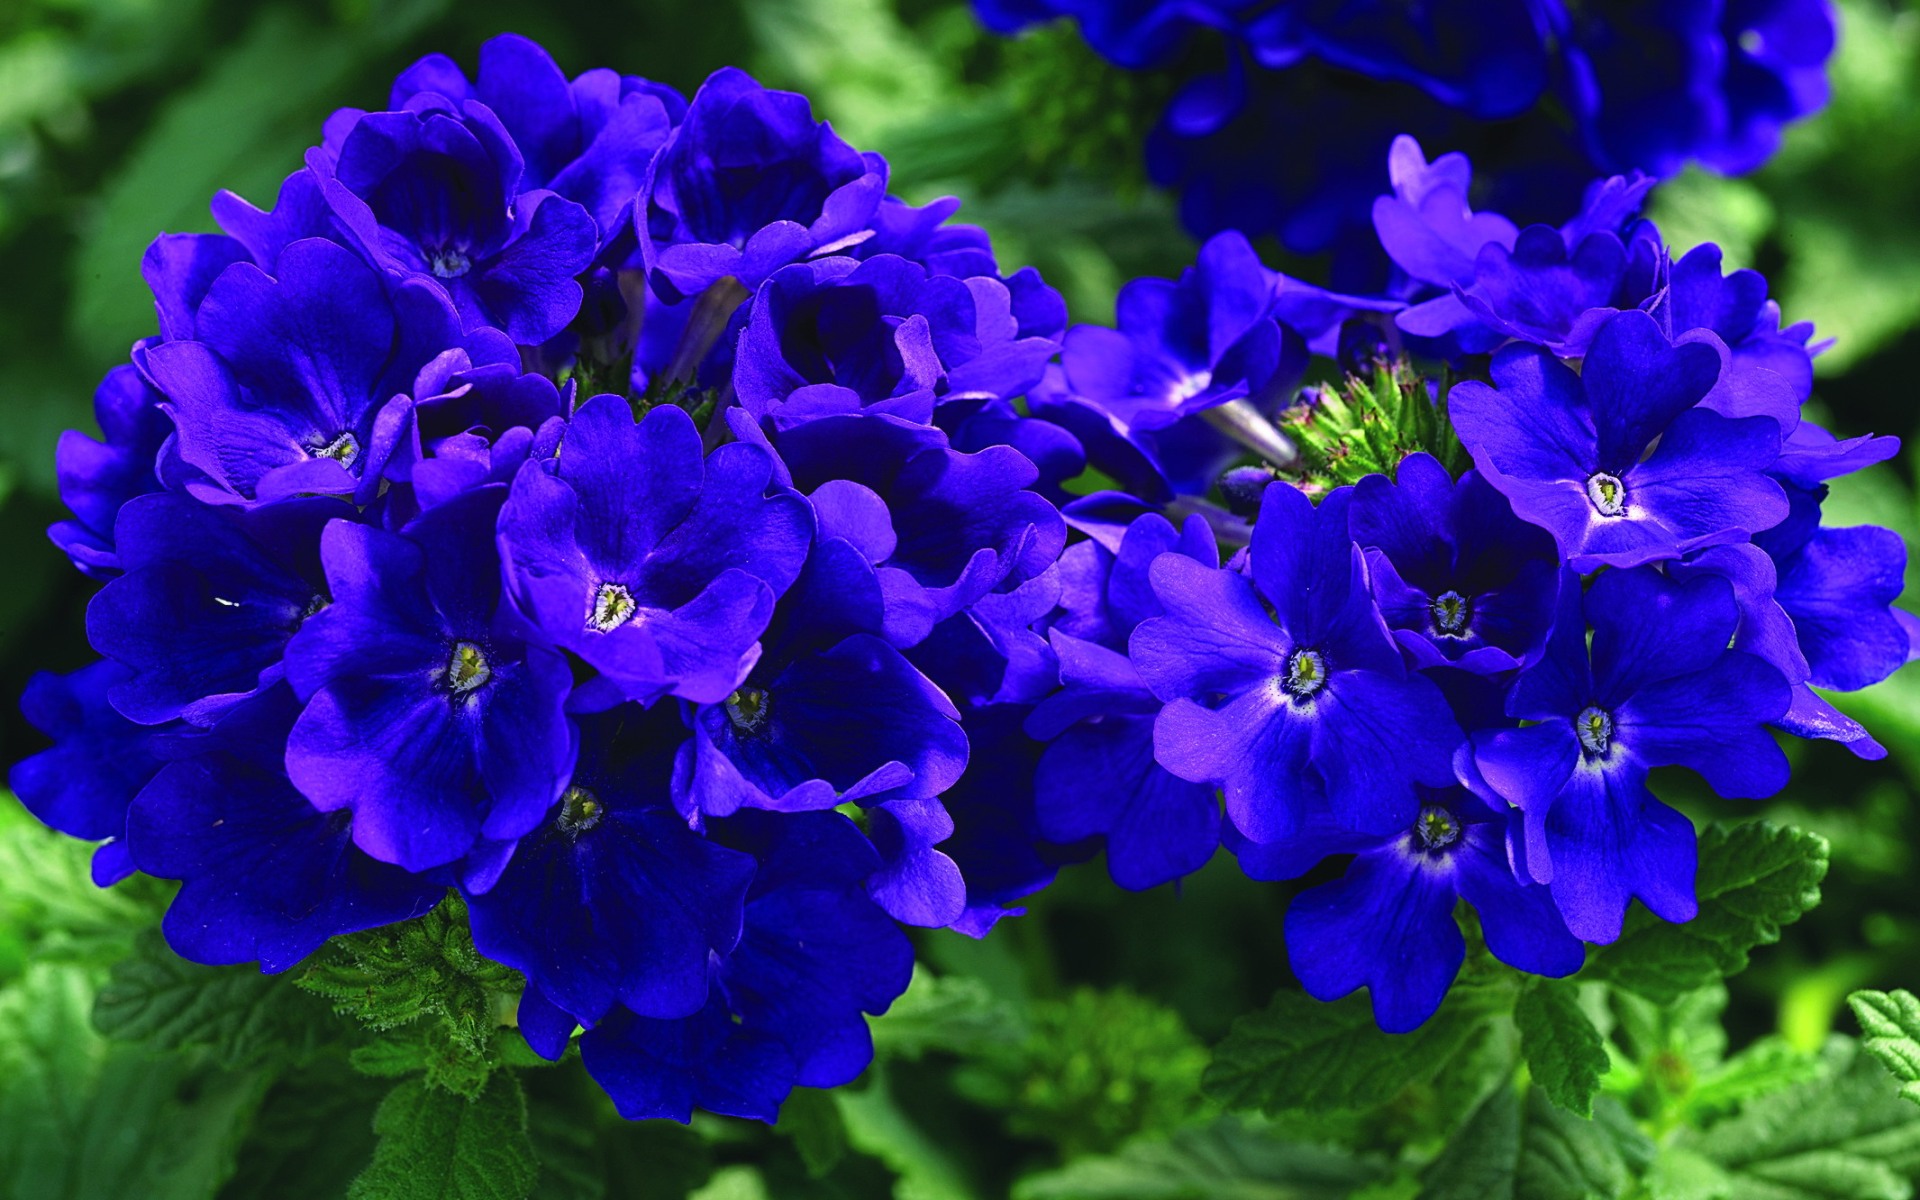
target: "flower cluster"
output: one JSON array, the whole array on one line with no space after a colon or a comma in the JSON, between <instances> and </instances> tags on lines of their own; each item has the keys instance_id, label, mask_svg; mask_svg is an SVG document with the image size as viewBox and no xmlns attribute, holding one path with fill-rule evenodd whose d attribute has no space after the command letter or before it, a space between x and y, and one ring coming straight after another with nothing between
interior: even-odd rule
<instances>
[{"instance_id":1,"label":"flower cluster","mask_svg":"<svg viewBox=\"0 0 1920 1200\"><path fill-rule=\"evenodd\" d=\"M1086 440L1092 462L1128 490L1074 498L1063 511L1092 537L1063 556L1063 607L1050 626L1063 688L1036 708L1029 731L1052 742L1039 763L1038 825L1053 840L1104 834L1114 880L1141 888L1191 872L1222 841L1255 879L1298 879L1334 855L1353 855L1341 876L1300 893L1285 921L1294 973L1323 1000L1367 986L1382 1027L1409 1030L1434 1013L1464 959L1455 901L1473 906L1490 952L1515 968L1558 977L1579 969L1586 944L1615 940L1632 899L1670 922L1696 915L1694 827L1647 788L1653 767L1688 767L1723 797L1766 798L1789 778L1776 732L1836 741L1868 759L1886 752L1815 689L1855 690L1884 678L1920 650L1920 626L1896 607L1907 552L1890 530L1822 525L1826 481L1890 457L1894 438L1837 439L1802 415L1812 387L1810 326L1786 327L1754 271L1725 273L1711 244L1674 259L1651 223L1636 218L1648 181L1620 176L1595 184L1567 225L1525 227L1468 206L1469 163L1457 153L1432 162L1405 137L1392 148L1393 192L1374 203L1376 235L1397 271L1385 294L1343 296L1265 271L1238 234L1217 237L1181 282L1139 281L1121 298L1120 331L1074 328L1032 408L1078 427L1105 418L1107 441ZM1373 378L1296 390L1299 357L1316 352L1372 367ZM1447 366L1449 390L1410 373L1408 360ZM1213 534L1245 547L1220 566Z\"/></svg>"},{"instance_id":2,"label":"flower cluster","mask_svg":"<svg viewBox=\"0 0 1920 1200\"><path fill-rule=\"evenodd\" d=\"M1675 259L1639 212L1644 177L1605 179L1564 226L1528 226L1468 206L1469 163L1396 140L1373 227L1394 276L1370 294L1335 293L1270 271L1240 232L1217 236L1180 280L1136 279L1119 294L1117 329L1077 326L1034 271L1000 272L984 232L890 196L887 162L845 144L800 98L723 69L692 96L603 70L568 79L537 45L506 35L484 46L476 78L437 55L403 73L384 112L340 111L265 212L225 192L213 201L222 234L161 236L143 261L159 324L97 393L102 439L65 435L56 543L100 585L85 618L98 662L32 683L23 707L54 746L14 768L11 785L46 824L95 842L102 886L137 872L181 882L163 929L183 957L285 971L335 937L410 919L459 890L477 950L523 975L518 1028L548 1058L573 1047L625 1115L687 1120L694 1109L772 1120L792 1087L847 1083L871 1060L867 1022L906 988L913 954L902 924L984 935L1067 863L1104 849L1115 882L1139 890L1182 878L1226 846L1256 879L1293 879L1348 854L1344 875L1301 893L1286 919L1295 972L1317 997L1368 987L1383 1026L1409 1029L1434 1012L1464 957L1455 900L1473 905L1491 952L1522 970L1567 975L1638 899L1670 921L1693 915L1693 828L1647 790L1651 767L1690 766L1725 796L1767 796L1788 774L1774 729L1881 751L1815 690L1865 687L1920 645L1896 609L1905 548L1886 530L1823 527L1824 481L1887 458L1892 439L1837 440L1802 417L1816 345L1710 245ZM1096 5L1086 27L1135 55L1222 5L1186 4L1156 26ZM1444 362L1450 390L1415 373Z\"/></svg>"},{"instance_id":3,"label":"flower cluster","mask_svg":"<svg viewBox=\"0 0 1920 1200\"><path fill-rule=\"evenodd\" d=\"M906 988L912 951L899 923L982 931L1051 866L1009 868L994 847L1036 840L1006 817L994 748L1020 725L975 711L1053 685L1051 651L1027 625L1053 606L1066 528L1018 437L1013 407L1057 351L1065 306L1030 270L1002 277L981 231L949 223L954 201L915 209L889 196L887 165L816 122L805 99L723 69L693 96L602 69L568 79L534 43L504 35L483 47L477 77L434 55L400 75L384 112L339 111L266 212L224 192L212 204L223 234L160 236L143 261L160 327L99 388L100 441L72 432L59 444L59 483L72 516L50 532L78 567L103 583L86 611L95 664L33 682L23 707L56 744L13 770L12 786L48 825L96 841L101 885L137 871L181 882L163 929L183 957L284 971L334 937L416 917L459 889L477 950L525 976L518 1024L536 1051L557 1058L572 1042L625 1115L687 1119L694 1108L771 1120L791 1087L845 1083L872 1055L865 1022Z\"/></svg>"},{"instance_id":4,"label":"flower cluster","mask_svg":"<svg viewBox=\"0 0 1920 1200\"><path fill-rule=\"evenodd\" d=\"M1836 19L1829 0L1690 0L1667 4L1494 0L1408 5L1383 1L1161 0L1124 4L1082 0L973 0L982 22L1004 34L1047 19L1074 17L1088 45L1122 69L1176 72L1183 80L1146 142L1153 179L1180 192L1184 221L1203 237L1225 229L1274 234L1298 253L1329 250L1366 262L1364 224L1381 157L1394 135L1404 132L1468 149L1499 170L1490 198L1531 218L1554 212L1593 174L1640 170L1665 178L1692 161L1729 174L1755 169L1773 153L1785 125L1822 107L1828 94L1824 67L1836 43Z\"/></svg>"}]
</instances>

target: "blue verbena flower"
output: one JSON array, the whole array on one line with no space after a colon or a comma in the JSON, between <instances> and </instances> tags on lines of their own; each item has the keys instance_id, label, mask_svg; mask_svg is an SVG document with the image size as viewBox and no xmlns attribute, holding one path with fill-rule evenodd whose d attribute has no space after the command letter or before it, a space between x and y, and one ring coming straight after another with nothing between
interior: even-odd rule
<instances>
[{"instance_id":1,"label":"blue verbena flower","mask_svg":"<svg viewBox=\"0 0 1920 1200\"><path fill-rule=\"evenodd\" d=\"M1731 419L1700 405L1720 380L1721 356L1707 341L1670 341L1649 315L1635 311L1610 316L1601 326L1578 374L1542 348L1511 345L1493 358L1493 385L1464 381L1449 393L1449 415L1482 475L1511 502L1518 516L1549 531L1575 570L1655 562L1715 543L1744 541L1787 516L1786 495L1765 472L1780 452L1778 422L1759 416Z\"/></svg>"},{"instance_id":2,"label":"blue verbena flower","mask_svg":"<svg viewBox=\"0 0 1920 1200\"><path fill-rule=\"evenodd\" d=\"M578 311L583 289L574 279L593 258L599 236L592 218L584 208L552 192L520 189L525 164L512 140L485 109L469 117L423 105L408 111L366 114L348 133L321 189L335 215L375 263L400 275L427 276L446 290L467 327L493 326L520 343L537 344L564 329Z\"/></svg>"},{"instance_id":3,"label":"blue verbena flower","mask_svg":"<svg viewBox=\"0 0 1920 1200\"><path fill-rule=\"evenodd\" d=\"M505 489L493 484L424 512L399 533L337 520L322 535L321 554L332 602L308 618L287 649L287 677L305 706L287 742L287 771L298 789L321 812L349 811L354 843L377 859L417 871L457 862L480 842L512 840L533 831L565 789L574 753L563 708L573 680L565 658L536 634L505 597L493 530Z\"/></svg>"},{"instance_id":4,"label":"blue verbena flower","mask_svg":"<svg viewBox=\"0 0 1920 1200\"><path fill-rule=\"evenodd\" d=\"M56 474L61 501L73 516L50 527L49 537L79 569L94 578L110 578L120 567L112 536L120 507L136 496L160 490L155 464L161 447L174 428L159 406L162 399L130 363L111 368L95 392L94 413L102 434L101 441L72 429L61 434L56 452Z\"/></svg>"},{"instance_id":5,"label":"blue verbena flower","mask_svg":"<svg viewBox=\"0 0 1920 1200\"><path fill-rule=\"evenodd\" d=\"M267 972L286 971L334 936L374 928L425 914L445 895L445 881L376 860L353 844L348 813L319 811L289 780L283 759L288 733L301 707L285 683L231 707L208 735L162 768L139 793L127 815L128 849L140 871L182 883L161 925L173 950L192 961L214 964L256 962Z\"/></svg>"},{"instance_id":6,"label":"blue verbena flower","mask_svg":"<svg viewBox=\"0 0 1920 1200\"><path fill-rule=\"evenodd\" d=\"M1568 929L1547 887L1516 876L1508 858L1507 815L1459 787L1444 789L1420 789L1421 808L1408 827L1385 837L1358 839L1345 832L1316 846L1356 855L1339 878L1302 891L1286 910L1285 926L1289 963L1305 989L1318 1000L1331 1001L1367 986L1378 1025L1388 1032L1404 1032L1422 1025L1438 1009L1465 959L1465 942L1454 914L1462 899L1475 911L1488 950L1499 960L1529 973L1559 977L1579 970L1586 948ZM1277 862L1258 846L1242 846L1240 864L1253 878L1292 878L1310 852Z\"/></svg>"},{"instance_id":7,"label":"blue verbena flower","mask_svg":"<svg viewBox=\"0 0 1920 1200\"><path fill-rule=\"evenodd\" d=\"M618 1007L580 1038L584 1065L628 1119L660 1117L686 1122L694 1108L771 1122L793 1086L833 1087L854 1079L872 1059L872 1042L863 1016L883 1012L908 983L913 953L904 935L866 895L863 881L878 861L871 847L846 818L834 813L785 814L743 813L715 837L757 864L745 901L737 944L710 962L705 1007L678 1019L649 1018ZM577 1021L531 985L521 1003L520 1022L533 1048L557 1060Z\"/></svg>"},{"instance_id":8,"label":"blue verbena flower","mask_svg":"<svg viewBox=\"0 0 1920 1200\"><path fill-rule=\"evenodd\" d=\"M1350 514L1352 536L1367 552L1370 582L1381 613L1412 666L1423 668L1453 666L1485 675L1510 670L1537 658L1552 625L1559 580L1559 559L1550 536L1516 518L1506 500L1474 471L1465 472L1457 482L1428 454L1414 454L1399 464L1394 481L1374 474L1355 486Z\"/></svg>"},{"instance_id":9,"label":"blue verbena flower","mask_svg":"<svg viewBox=\"0 0 1920 1200\"><path fill-rule=\"evenodd\" d=\"M730 445L703 456L700 432L682 409L657 407L637 424L625 399L605 394L584 403L574 415L557 460L530 461L520 467L500 516L500 540L508 563L512 596L550 642L581 657L601 674L579 700L605 706L627 698L649 703L668 693L711 704L725 698L740 682L757 654L755 642L771 617L775 596L794 580L807 551L809 516L803 500L772 484L773 464L757 446Z\"/></svg>"},{"instance_id":10,"label":"blue verbena flower","mask_svg":"<svg viewBox=\"0 0 1920 1200\"><path fill-rule=\"evenodd\" d=\"M1219 841L1220 810L1212 784L1181 779L1154 759L1154 726L1161 704L1126 654L1128 639L1141 622L1165 613L1150 584L1150 566L1163 554L1181 554L1209 568L1219 565L1215 537L1203 518L1192 515L1178 532L1163 517L1149 513L1132 522L1115 554L1089 539L1063 553L1061 611L1048 634L1059 661L1060 691L1036 706L1024 725L1030 736L1051 742L1037 765L1034 783L1036 819L1043 837L1066 846L1097 836L1106 838L1108 871L1120 886L1136 890L1154 887L1195 871L1210 859Z\"/></svg>"},{"instance_id":11,"label":"blue verbena flower","mask_svg":"<svg viewBox=\"0 0 1920 1200\"><path fill-rule=\"evenodd\" d=\"M886 190L886 165L877 155L862 154L837 137L825 123L816 123L804 96L765 89L744 73L727 67L711 76L695 95L686 116L653 159L636 214L636 228L655 286L669 299L696 295L721 279L732 278L751 292L780 267L852 244L867 228Z\"/></svg>"},{"instance_id":12,"label":"blue verbena flower","mask_svg":"<svg viewBox=\"0 0 1920 1200\"><path fill-rule=\"evenodd\" d=\"M1463 737L1438 688L1423 676L1409 675L1368 588L1366 559L1349 534L1350 490L1332 492L1317 506L1292 486L1268 487L1253 532L1248 575L1204 566L1182 555L1162 555L1150 569L1151 586L1167 614L1141 622L1130 639L1131 656L1144 681L1166 704L1155 723L1156 758L1177 777L1222 785L1228 815L1241 833L1257 843L1286 839L1302 827L1311 808L1324 803L1347 828L1382 834L1408 826L1418 808L1414 785L1443 786L1452 780L1451 757Z\"/></svg>"},{"instance_id":13,"label":"blue verbena flower","mask_svg":"<svg viewBox=\"0 0 1920 1200\"><path fill-rule=\"evenodd\" d=\"M1663 920L1689 921L1698 911L1693 888L1696 860L1692 823L1653 797L1645 780L1651 767L1684 766L1700 773L1721 796L1765 798L1785 786L1787 759L1765 726L1784 716L1791 701L1786 677L1755 655L1729 648L1740 616L1731 584L1710 575L1680 582L1649 568L1605 572L1584 593L1571 578L1562 590L1558 617L1544 659L1519 675L1506 707L1522 727L1476 732L1463 771L1470 786L1522 810L1525 833L1516 845L1528 875L1547 884L1571 931L1585 941L1607 943L1618 937L1629 899L1637 898Z\"/></svg>"}]
</instances>

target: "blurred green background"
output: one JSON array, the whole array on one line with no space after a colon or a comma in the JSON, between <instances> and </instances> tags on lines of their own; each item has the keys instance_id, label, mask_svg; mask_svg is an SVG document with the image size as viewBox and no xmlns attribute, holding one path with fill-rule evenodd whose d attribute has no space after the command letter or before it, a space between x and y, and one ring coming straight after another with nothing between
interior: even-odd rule
<instances>
[{"instance_id":1,"label":"blurred green background","mask_svg":"<svg viewBox=\"0 0 1920 1200\"><path fill-rule=\"evenodd\" d=\"M692 89L714 67L739 63L773 85L803 90L849 141L892 159L896 191L913 200L960 194L965 217L992 229L1006 267L1032 262L1067 294L1077 320L1108 320L1117 287L1133 274L1175 274L1194 254L1166 199L1143 185L1111 101L1134 84L1097 64L1060 30L1008 43L982 33L962 0L394 0L0 0L0 623L0 757L10 763L42 745L12 707L34 670L71 670L88 659L81 617L91 589L46 542L42 529L57 516L52 449L60 429L89 429L92 385L154 322L137 264L154 233L210 229L207 198L223 186L265 205L335 106L381 104L392 75L423 52L443 50L469 66L485 38L512 29L544 43L569 73L604 64ZM1284 891L1243 881L1224 858L1176 892L1119 893L1098 863L1078 867L985 945L947 935L926 939L925 956L1005 995L1053 997L1036 1044L1060 1041L1058 1064L995 1071L989 1055L931 1101L937 1128L1003 1148L1005 1162L972 1167L992 1196L1014 1173L1170 1125L1191 1106L1195 1055L1287 979L1278 931ZM1920 7L1888 0L1847 0L1831 108L1793 130L1775 163L1746 180L1685 176L1660 191L1654 213L1677 249L1712 239L1769 277L1789 321L1810 320L1837 345L1818 362L1821 417L1839 433L1920 433ZM1824 833L1834 845L1824 902L1732 982L1728 1024L1736 1044L1776 1030L1808 1050L1839 1024L1849 988L1919 988L1920 669L1909 668L1875 689L1841 701L1893 750L1886 763L1864 764L1829 744L1795 744L1796 781L1767 814ZM51 921L48 896L74 888L73 863L41 839L0 844L0 873L16 884L0 896L0 986L19 978L46 928L110 930L128 918L111 896ZM1915 537L1914 458L1842 482L1828 506L1830 524L1878 523ZM1755 808L1711 799L1680 776L1659 789L1698 816L1750 816ZM1121 1080L1075 1073L1107 1060L1150 1064ZM922 1069L911 1046L896 1049L896 1080ZM18 807L0 798L0 831L21 829ZM1128 1047L1075 1044L1103 1029Z\"/></svg>"}]
</instances>

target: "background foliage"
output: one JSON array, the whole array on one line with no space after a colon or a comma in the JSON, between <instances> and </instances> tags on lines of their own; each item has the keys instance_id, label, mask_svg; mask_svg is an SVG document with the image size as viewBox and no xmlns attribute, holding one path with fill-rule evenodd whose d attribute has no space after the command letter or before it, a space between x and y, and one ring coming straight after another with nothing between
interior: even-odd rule
<instances>
[{"instance_id":1,"label":"background foliage","mask_svg":"<svg viewBox=\"0 0 1920 1200\"><path fill-rule=\"evenodd\" d=\"M1643 923L1569 984L1470 969L1437 1019L1403 1039L1373 1034L1362 997L1322 1007L1290 987L1279 932L1287 888L1246 882L1224 855L1179 892L1119 893L1097 863L1075 868L984 944L945 931L923 936L914 987L875 1028L879 1061L856 1088L796 1095L777 1131L715 1118L680 1127L622 1124L574 1064L537 1069L501 1024L512 983L492 976L444 911L397 940L348 942L285 980L181 964L152 931L166 893L152 880L93 890L83 847L46 833L0 796L0 1197L619 1197L901 1196L912 1200L1227 1197L1908 1197L1920 1172L1920 1114L1879 1062L1920 1098L1919 951L1914 788L1920 787L1920 668L1843 702L1893 749L1886 763L1862 764L1831 743L1798 743L1794 788L1765 807L1716 800L1675 777L1658 787L1711 831L1701 921L1683 930ZM14 0L0 9L0 555L0 691L16 697L33 671L80 666L86 585L47 543L57 431L88 427L92 383L153 321L137 262L154 232L210 229L205 201L220 186L264 202L334 106L377 101L396 70L431 48L464 59L503 28L534 36L572 72L602 63L692 89L711 68L739 62L773 85L802 89L853 143L888 154L907 198L960 194L1011 265L1032 261L1066 292L1078 320L1107 320L1118 285L1136 273L1176 274L1195 249L1139 175L1125 121L1155 85L1107 70L1064 32L1005 42L983 35L959 0L282 0ZM1819 396L1837 433L1920 433L1912 365L1920 355L1920 8L1891 0L1848 0L1833 103L1754 178L1685 177L1660 192L1655 214L1677 247L1711 239L1772 278L1789 320L1812 319L1838 344L1820 361ZM1834 522L1917 528L1913 459L1846 481L1828 506ZM40 744L11 708L0 719L0 758L13 762Z\"/></svg>"}]
</instances>

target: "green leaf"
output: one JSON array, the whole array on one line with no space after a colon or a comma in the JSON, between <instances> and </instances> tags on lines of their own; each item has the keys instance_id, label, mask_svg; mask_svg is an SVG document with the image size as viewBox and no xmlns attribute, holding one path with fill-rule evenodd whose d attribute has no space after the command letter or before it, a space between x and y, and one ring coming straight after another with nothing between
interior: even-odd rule
<instances>
[{"instance_id":1,"label":"green leaf","mask_svg":"<svg viewBox=\"0 0 1920 1200\"><path fill-rule=\"evenodd\" d=\"M1698 917L1683 924L1667 924L1640 908L1631 913L1621 939L1599 950L1588 962L1589 977L1607 980L1660 1004L1745 969L1751 948L1777 941L1783 928L1819 902L1819 886L1828 866L1828 845L1820 835L1761 822L1708 828L1699 838Z\"/></svg>"},{"instance_id":2,"label":"green leaf","mask_svg":"<svg viewBox=\"0 0 1920 1200\"><path fill-rule=\"evenodd\" d=\"M1468 1043L1483 1022L1511 1001L1506 987L1459 981L1438 1013L1415 1032L1387 1035L1376 1027L1367 999L1357 993L1327 1005L1293 989L1279 991L1264 1010L1241 1017L1218 1047L1201 1083L1205 1093L1230 1109L1257 1109L1273 1115L1295 1110L1319 1113L1367 1110L1382 1105L1410 1085L1430 1080Z\"/></svg>"},{"instance_id":3,"label":"green leaf","mask_svg":"<svg viewBox=\"0 0 1920 1200\"><path fill-rule=\"evenodd\" d=\"M191 1055L151 1056L138 1047L106 1042L88 1024L94 989L82 967L37 963L18 984L0 991L0 1196L59 1200L210 1200L233 1170L238 1144L269 1080L262 1072L222 1072Z\"/></svg>"},{"instance_id":4,"label":"green leaf","mask_svg":"<svg viewBox=\"0 0 1920 1200\"><path fill-rule=\"evenodd\" d=\"M148 930L136 941L133 954L113 966L110 979L94 999L93 1023L108 1039L145 1043L149 1049L163 1051L206 1046L222 1066L233 1068L258 1064L277 1055L299 1058L310 1052L326 1031L326 1012L283 980L247 967L208 967L186 962L173 953L157 930Z\"/></svg>"},{"instance_id":5,"label":"green leaf","mask_svg":"<svg viewBox=\"0 0 1920 1200\"><path fill-rule=\"evenodd\" d=\"M1011 1005L995 996L982 980L958 974L936 975L916 963L908 988L889 1008L886 1013L870 1022L877 1056L910 1061L930 1052L942 1051L965 1055L991 1046L1024 1040L1027 1031Z\"/></svg>"},{"instance_id":6,"label":"green leaf","mask_svg":"<svg viewBox=\"0 0 1920 1200\"><path fill-rule=\"evenodd\" d=\"M219 1200L338 1200L368 1164L374 1150L373 1117L387 1088L378 1081L363 1078L332 1057L319 1057L283 1075L268 1092L240 1150L234 1176L219 1193Z\"/></svg>"},{"instance_id":7,"label":"green leaf","mask_svg":"<svg viewBox=\"0 0 1920 1200\"><path fill-rule=\"evenodd\" d=\"M776 1130L792 1139L808 1175L813 1178L826 1177L844 1158L848 1149L846 1125L839 1108L828 1091L810 1088L800 1088L792 1092L781 1108Z\"/></svg>"},{"instance_id":8,"label":"green leaf","mask_svg":"<svg viewBox=\"0 0 1920 1200\"><path fill-rule=\"evenodd\" d=\"M352 1184L348 1200L522 1200L531 1194L539 1169L529 1133L525 1100L519 1084L510 1072L492 1074L482 1092L471 1100L431 1086L423 1080L409 1080L397 1086L381 1104L373 1123L378 1140L370 1167Z\"/></svg>"},{"instance_id":9,"label":"green leaf","mask_svg":"<svg viewBox=\"0 0 1920 1200\"><path fill-rule=\"evenodd\" d=\"M1736 1179L1733 1195L1740 1200L1904 1200L1912 1194L1907 1176L1920 1166L1920 1111L1894 1093L1884 1070L1854 1042L1835 1037L1823 1055L1829 1067L1826 1077L1752 1100L1735 1115L1710 1125L1703 1131L1681 1130L1674 1143L1709 1161Z\"/></svg>"},{"instance_id":10,"label":"green leaf","mask_svg":"<svg viewBox=\"0 0 1920 1200\"><path fill-rule=\"evenodd\" d=\"M22 943L33 961L108 965L126 954L137 931L155 922L170 886L138 876L112 888L101 889L92 882L89 865L94 847L44 828L25 811L11 794L0 793L0 929L10 930Z\"/></svg>"},{"instance_id":11,"label":"green leaf","mask_svg":"<svg viewBox=\"0 0 1920 1200\"><path fill-rule=\"evenodd\" d=\"M1868 990L1853 992L1848 1001L1866 1036L1862 1045L1901 1082L1900 1094L1920 1104L1920 998L1903 989L1890 993Z\"/></svg>"},{"instance_id":12,"label":"green leaf","mask_svg":"<svg viewBox=\"0 0 1920 1200\"><path fill-rule=\"evenodd\" d=\"M1504 1085L1488 1096L1423 1175L1419 1200L1613 1200L1628 1195L1653 1160L1654 1147L1611 1096L1598 1099L1591 1119L1577 1117L1555 1106L1539 1087L1528 1089L1525 1096Z\"/></svg>"},{"instance_id":13,"label":"green leaf","mask_svg":"<svg viewBox=\"0 0 1920 1200\"><path fill-rule=\"evenodd\" d=\"M1521 994L1514 1013L1521 1037L1521 1053L1535 1082L1557 1105L1583 1117L1591 1115L1593 1098L1610 1063L1602 1037L1580 1006L1576 985L1540 979Z\"/></svg>"},{"instance_id":14,"label":"green leaf","mask_svg":"<svg viewBox=\"0 0 1920 1200\"><path fill-rule=\"evenodd\" d=\"M1382 1167L1356 1159L1340 1151L1281 1139L1260 1123L1229 1117L1164 1136L1135 1139L1113 1156L1080 1159L1060 1169L1028 1177L1014 1188L1014 1200L1339 1200L1386 1176Z\"/></svg>"},{"instance_id":15,"label":"green leaf","mask_svg":"<svg viewBox=\"0 0 1920 1200\"><path fill-rule=\"evenodd\" d=\"M863 1090L837 1089L832 1094L842 1113L851 1146L882 1161L901 1177L896 1200L972 1200L977 1194L967 1168L900 1107L892 1092L888 1072L878 1065L868 1073L868 1084Z\"/></svg>"}]
</instances>

